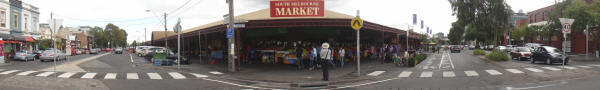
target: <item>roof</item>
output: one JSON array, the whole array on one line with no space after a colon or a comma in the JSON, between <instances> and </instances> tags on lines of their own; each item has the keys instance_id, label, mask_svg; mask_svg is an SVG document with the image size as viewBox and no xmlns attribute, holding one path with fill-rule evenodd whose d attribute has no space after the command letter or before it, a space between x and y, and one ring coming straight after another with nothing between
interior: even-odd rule
<instances>
[{"instance_id":1,"label":"roof","mask_svg":"<svg viewBox=\"0 0 600 90\"><path fill-rule=\"evenodd\" d=\"M268 8L260 10L257 11L244 14L233 17L237 20L264 20L283 19L326 19L324 18L331 19L351 19L355 17L353 16L352 16L336 12L328 10L325 10L324 12L324 16L322 17L270 17L270 9ZM192 28L187 29L182 32L185 33L189 32L206 28L214 26L223 24L223 19L218 21L217 21L203 25Z\"/></svg>"},{"instance_id":2,"label":"roof","mask_svg":"<svg viewBox=\"0 0 600 90\"><path fill-rule=\"evenodd\" d=\"M165 31L152 31L152 38L151 39L153 40L165 37ZM176 35L177 34L173 31L167 31L167 35L170 36Z\"/></svg>"}]
</instances>

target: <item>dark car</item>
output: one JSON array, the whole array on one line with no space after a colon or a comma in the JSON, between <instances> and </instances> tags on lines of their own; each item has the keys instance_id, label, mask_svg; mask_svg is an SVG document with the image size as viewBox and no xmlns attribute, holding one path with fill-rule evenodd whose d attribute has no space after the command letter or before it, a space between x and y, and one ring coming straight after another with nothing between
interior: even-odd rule
<instances>
[{"instance_id":1,"label":"dark car","mask_svg":"<svg viewBox=\"0 0 600 90\"><path fill-rule=\"evenodd\" d=\"M460 46L455 45L450 47L451 53L460 53L461 49Z\"/></svg>"},{"instance_id":2,"label":"dark car","mask_svg":"<svg viewBox=\"0 0 600 90\"><path fill-rule=\"evenodd\" d=\"M537 47L532 53L532 58L531 63L535 63L535 61L543 61L547 64L552 64L558 62L565 64L568 64L569 58L564 56L566 56L567 55L563 55L561 51L556 48L548 46L540 46L542 47ZM563 57L565 58L564 63L563 61Z\"/></svg>"},{"instance_id":3,"label":"dark car","mask_svg":"<svg viewBox=\"0 0 600 90\"><path fill-rule=\"evenodd\" d=\"M510 55L512 59L516 59L515 58L519 60L529 60L531 57L531 49L527 47L517 47L515 48L510 51Z\"/></svg>"},{"instance_id":4,"label":"dark car","mask_svg":"<svg viewBox=\"0 0 600 90\"><path fill-rule=\"evenodd\" d=\"M170 60L168 61L174 61L172 62L177 63L177 56L176 52L174 52L171 50L167 50L167 55L166 59ZM148 52L147 56L144 58L146 59L150 61L151 61L151 60L153 56L156 52L165 49L163 48L161 49L155 49L154 51ZM189 60L187 58L181 57L181 64L189 64Z\"/></svg>"}]
</instances>

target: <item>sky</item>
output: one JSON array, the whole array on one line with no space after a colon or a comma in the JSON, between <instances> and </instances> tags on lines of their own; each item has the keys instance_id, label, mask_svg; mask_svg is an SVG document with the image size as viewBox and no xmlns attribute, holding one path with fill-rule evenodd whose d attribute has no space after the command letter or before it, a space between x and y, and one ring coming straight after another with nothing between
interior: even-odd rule
<instances>
[{"instance_id":1,"label":"sky","mask_svg":"<svg viewBox=\"0 0 600 90\"><path fill-rule=\"evenodd\" d=\"M63 19L63 25L71 27L80 26L95 26L104 27L107 23L112 23L127 31L128 35L128 42L150 40L151 35L151 31L164 31L163 14L167 12L167 29L171 30L179 17L181 20L181 25L184 30L223 19L222 16L228 13L228 7L225 0L21 0L24 2L39 7L40 11L40 23L46 23L50 18L50 13L53 12L53 18ZM433 34L440 32L448 34L452 22L456 21L456 17L452 15L451 6L447 0L325 0L325 9L350 15L355 16L357 10L360 10L360 15L363 20L405 30L409 26L414 28L418 32L426 32L425 29L420 29L420 25L412 26L412 14L417 14L418 21L424 20L424 26L433 30ZM269 0L234 0L234 11L235 15L239 15L263 9L269 8ZM554 4L554 0L506 0L506 3L510 5L515 12L522 9L525 13ZM148 30L144 36L145 27Z\"/></svg>"}]
</instances>

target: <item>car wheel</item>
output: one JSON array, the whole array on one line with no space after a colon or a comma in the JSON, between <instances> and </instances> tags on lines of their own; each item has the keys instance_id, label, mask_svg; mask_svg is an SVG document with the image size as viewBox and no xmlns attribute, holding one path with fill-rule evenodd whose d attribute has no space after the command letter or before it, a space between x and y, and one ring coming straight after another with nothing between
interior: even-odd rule
<instances>
[{"instance_id":1,"label":"car wheel","mask_svg":"<svg viewBox=\"0 0 600 90\"><path fill-rule=\"evenodd\" d=\"M551 64L553 63L549 60L551 59L549 58L546 59L546 64L550 65Z\"/></svg>"},{"instance_id":2,"label":"car wheel","mask_svg":"<svg viewBox=\"0 0 600 90\"><path fill-rule=\"evenodd\" d=\"M531 60L532 65L534 62L535 64L535 59L533 57Z\"/></svg>"}]
</instances>

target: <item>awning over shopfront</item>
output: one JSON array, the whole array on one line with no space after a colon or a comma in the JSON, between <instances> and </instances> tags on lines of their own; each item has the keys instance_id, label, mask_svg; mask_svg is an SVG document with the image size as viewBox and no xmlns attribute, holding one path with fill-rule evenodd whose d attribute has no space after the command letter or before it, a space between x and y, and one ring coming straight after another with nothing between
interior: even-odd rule
<instances>
[{"instance_id":1,"label":"awning over shopfront","mask_svg":"<svg viewBox=\"0 0 600 90\"><path fill-rule=\"evenodd\" d=\"M29 42L33 42L36 40L30 36L24 36L20 35L18 36L14 36L14 40L16 41Z\"/></svg>"}]
</instances>

